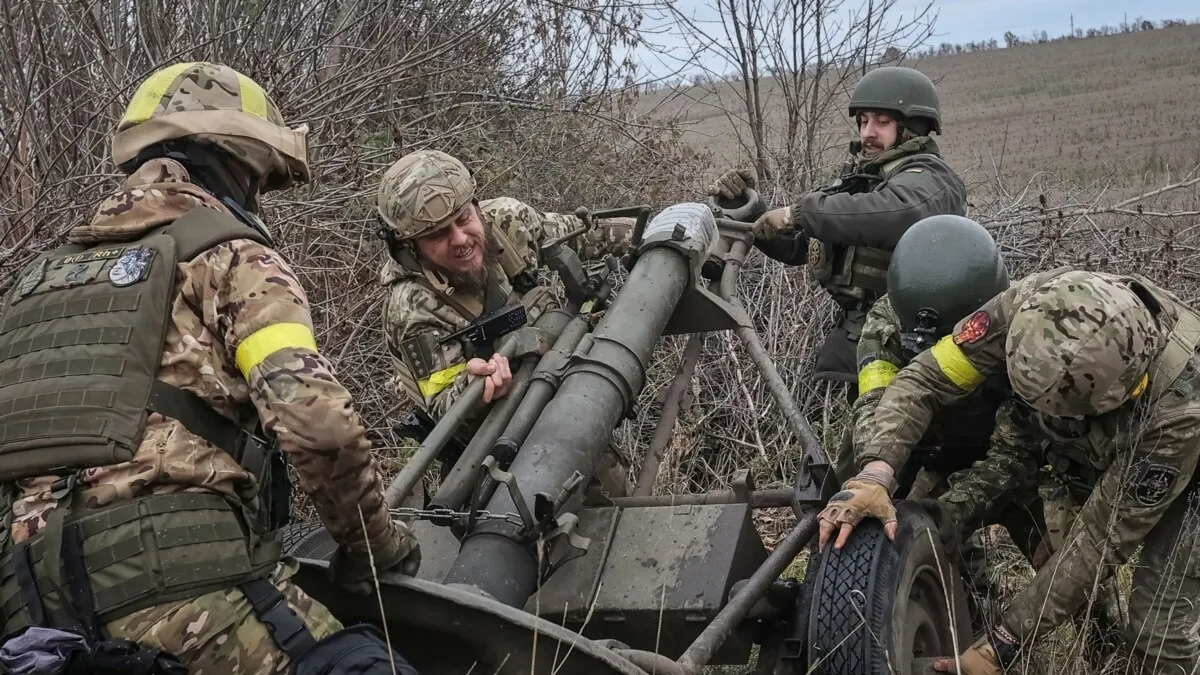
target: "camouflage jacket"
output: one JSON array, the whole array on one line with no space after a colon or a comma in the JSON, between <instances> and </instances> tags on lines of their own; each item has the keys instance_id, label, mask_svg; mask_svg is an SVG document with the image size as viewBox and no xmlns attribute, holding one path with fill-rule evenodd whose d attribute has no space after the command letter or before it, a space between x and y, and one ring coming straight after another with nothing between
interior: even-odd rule
<instances>
[{"instance_id":1,"label":"camouflage jacket","mask_svg":"<svg viewBox=\"0 0 1200 675\"><path fill-rule=\"evenodd\" d=\"M422 331L431 331L437 336L444 336L467 326L475 317L466 315L432 289L428 276L419 276L389 258L382 268L380 281L389 290L383 312L384 333L393 370L392 387L397 396L405 397L438 420L469 383L465 367L467 356L459 343L451 340L434 357L434 371L423 377L406 360L400 346L406 339ZM563 235L581 226L582 222L574 215L542 212L513 198L502 197L479 202L486 227L500 227L521 252L530 269L537 265L539 248L543 242ZM603 221L587 233L572 240L569 244L583 261L598 260L607 254L621 256L629 249L632 222L629 218ZM533 323L547 310L556 305L547 288L538 286L524 294L516 293L506 281L501 287L511 301L520 301L526 305L529 323ZM454 294L454 289L447 286L438 290ZM482 293L474 301L482 305Z\"/></svg>"},{"instance_id":2,"label":"camouflage jacket","mask_svg":"<svg viewBox=\"0 0 1200 675\"><path fill-rule=\"evenodd\" d=\"M221 414L237 420L236 410L251 407L288 455L303 488L334 538L352 554L365 556L368 545L377 557L398 539L384 501L381 475L349 393L337 380L325 356L305 348L285 348L273 352L243 376L233 358L239 344L260 330L278 323L296 323L313 330L306 294L286 261L276 251L244 238L226 242L177 265L176 288L157 378L199 396ZM248 502L257 492L256 480L230 456L189 431L178 422L153 412L148 419L144 437L131 461L82 471L79 490L88 509L156 493L211 491ZM74 228L68 236L73 243L91 244L130 239L173 220L194 208L225 209L209 193L188 182L186 170L174 160L156 159L144 164L113 194L101 203L90 223ZM21 480L13 507L12 541L21 542L43 530L47 514L54 504L50 491L55 475Z\"/></svg>"},{"instance_id":3,"label":"camouflage jacket","mask_svg":"<svg viewBox=\"0 0 1200 675\"><path fill-rule=\"evenodd\" d=\"M1200 451L1200 357L1195 356L1171 381L1156 381L1165 359L1165 350L1151 363L1149 393L1109 413L1084 419L1056 418L1038 413L1022 403L998 419L987 457L962 475L940 499L956 503L966 519L1006 495L1028 494L1040 481L1053 480L1076 493L1083 503L1061 549L1055 552L1027 588L1014 598L1002 622L1017 638L1031 638L1057 627L1084 604L1099 571L1102 577L1127 560L1171 505L1191 485ZM1066 269L1028 276L959 323L953 336L945 338L898 373L877 407L875 431L862 451L863 461L882 460L899 467L938 409L969 396L985 375L1006 370L1005 349L1009 323L1016 309L1043 283ZM1155 318L1166 333L1190 310L1162 289L1141 278L1103 275L1119 283L1137 282L1154 295L1162 309Z\"/></svg>"},{"instance_id":4,"label":"camouflage jacket","mask_svg":"<svg viewBox=\"0 0 1200 675\"><path fill-rule=\"evenodd\" d=\"M906 366L914 354L902 347L900 339L900 321L885 294L868 312L863 332L857 345L858 395L851 408L853 446L857 456L874 431L876 408L898 371ZM999 408L1013 396L1002 373L991 377L962 402L951 405L934 419L918 444L925 449L937 451L936 467L942 475L967 467L984 456ZM866 462L856 461L858 468Z\"/></svg>"}]
</instances>

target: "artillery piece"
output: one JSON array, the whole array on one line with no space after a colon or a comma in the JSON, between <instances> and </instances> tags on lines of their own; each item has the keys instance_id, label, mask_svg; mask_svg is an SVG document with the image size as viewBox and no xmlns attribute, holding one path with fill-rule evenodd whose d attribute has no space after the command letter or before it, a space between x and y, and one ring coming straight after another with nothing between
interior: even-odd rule
<instances>
[{"instance_id":1,"label":"artillery piece","mask_svg":"<svg viewBox=\"0 0 1200 675\"><path fill-rule=\"evenodd\" d=\"M423 675L578 673L582 675L696 674L709 664L741 664L755 674L929 673L931 658L955 654L970 641L970 622L961 580L943 551L931 519L915 504L898 502L900 529L893 543L876 520L862 523L841 551L813 552L802 584L779 576L816 535L816 513L836 488L829 462L735 295L738 277L753 240L748 221L758 198L734 208L698 203L675 204L650 217L649 207L577 212L585 226L542 247L543 260L563 281L566 305L498 339L496 349L510 358L514 373L509 395L495 403L456 458L444 451L456 429L480 406L483 381L474 382L427 436L386 492L389 506L410 517L423 551L418 576L380 575L380 598L351 597L327 579L326 570L335 545L320 525L296 524L284 530L285 548L302 563L297 582L347 623L375 623ZM792 488L759 491L742 471L730 490L688 495L653 495L654 479L707 332L727 330L737 333L804 451ZM588 487L618 424L632 410L654 347L664 335L690 334L676 375L667 388L660 418L632 496L610 497ZM598 217L637 216L627 281L613 294L603 275L589 275L565 241L586 231ZM797 524L769 553L750 520L754 508L791 507ZM425 508L399 508L438 456L449 470ZM586 314L603 306L605 312L593 329Z\"/></svg>"}]
</instances>

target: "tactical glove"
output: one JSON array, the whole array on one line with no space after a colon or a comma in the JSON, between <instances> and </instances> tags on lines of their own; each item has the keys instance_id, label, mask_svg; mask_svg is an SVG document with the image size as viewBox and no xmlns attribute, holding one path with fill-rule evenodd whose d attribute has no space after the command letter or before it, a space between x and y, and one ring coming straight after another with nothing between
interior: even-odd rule
<instances>
[{"instance_id":1,"label":"tactical glove","mask_svg":"<svg viewBox=\"0 0 1200 675\"><path fill-rule=\"evenodd\" d=\"M896 510L890 497L895 486L893 478L868 471L863 471L845 483L841 491L832 496L818 517L820 524L819 547L823 549L829 537L837 531L838 536L834 547L840 549L854 528L867 516L875 517L883 523L889 538L894 537L897 520Z\"/></svg>"},{"instance_id":2,"label":"tactical glove","mask_svg":"<svg viewBox=\"0 0 1200 675\"><path fill-rule=\"evenodd\" d=\"M769 211L758 218L753 225L753 235L758 240L771 239L778 236L781 232L794 229L791 213L791 207L784 207Z\"/></svg>"},{"instance_id":3,"label":"tactical glove","mask_svg":"<svg viewBox=\"0 0 1200 675\"><path fill-rule=\"evenodd\" d=\"M350 592L357 595L369 595L373 592L375 575L390 572L397 572L410 576L415 576L420 566L421 554L418 540L406 524L399 521L392 521L395 527L392 535L384 540L384 545L378 548L372 547L369 557L366 551L349 553L344 546L339 546L329 566L329 573L331 578ZM372 570L372 558L374 563L374 570Z\"/></svg>"},{"instance_id":4,"label":"tactical glove","mask_svg":"<svg viewBox=\"0 0 1200 675\"><path fill-rule=\"evenodd\" d=\"M707 189L707 193L715 197L723 197L727 199L735 199L742 196L747 190L754 187L756 183L754 175L750 170L732 170L723 174L712 184Z\"/></svg>"},{"instance_id":5,"label":"tactical glove","mask_svg":"<svg viewBox=\"0 0 1200 675\"><path fill-rule=\"evenodd\" d=\"M1016 659L1016 640L1002 626L998 626L995 630L984 636L969 647L959 658L957 665L954 658L941 659L934 663L934 669L939 672L954 673L961 675L1002 675L1007 667Z\"/></svg>"}]
</instances>

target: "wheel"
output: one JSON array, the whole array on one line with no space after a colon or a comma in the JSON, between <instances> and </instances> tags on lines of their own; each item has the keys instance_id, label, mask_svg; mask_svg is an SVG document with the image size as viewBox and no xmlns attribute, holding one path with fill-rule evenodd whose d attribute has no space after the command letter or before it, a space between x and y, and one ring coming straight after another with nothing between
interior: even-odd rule
<instances>
[{"instance_id":1,"label":"wheel","mask_svg":"<svg viewBox=\"0 0 1200 675\"><path fill-rule=\"evenodd\" d=\"M922 657L950 656L961 650L971 643L970 617L961 578L948 559L931 518L916 503L896 502L899 526L894 543L887 539L880 522L870 518L858 526L840 552L831 548L811 559L806 583L811 583L811 602L807 610L807 671L815 675L857 675L861 673L890 673L912 675L911 659Z\"/></svg>"},{"instance_id":2,"label":"wheel","mask_svg":"<svg viewBox=\"0 0 1200 675\"><path fill-rule=\"evenodd\" d=\"M327 561L331 560L336 550L337 545L321 522L300 522L286 525L280 532L283 554L301 558L305 558Z\"/></svg>"}]
</instances>

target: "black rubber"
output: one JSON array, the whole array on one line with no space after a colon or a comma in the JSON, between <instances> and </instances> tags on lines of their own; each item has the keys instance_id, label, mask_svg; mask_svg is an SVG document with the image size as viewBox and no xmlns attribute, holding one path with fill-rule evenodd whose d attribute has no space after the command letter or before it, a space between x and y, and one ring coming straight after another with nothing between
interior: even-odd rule
<instances>
[{"instance_id":1,"label":"black rubber","mask_svg":"<svg viewBox=\"0 0 1200 675\"><path fill-rule=\"evenodd\" d=\"M943 550L932 520L918 505L900 500L897 504L899 525L895 542L888 540L879 521L871 518L860 524L840 551L831 549L811 557L806 580L811 596L807 619L807 670L814 675L855 675L866 673L909 675L913 656L950 656L953 652L951 634L956 630L960 649L971 643L970 618L961 579ZM906 645L906 637L918 630L913 626L921 626L919 640L907 638L921 645L919 649ZM914 588L917 601L908 601Z\"/></svg>"},{"instance_id":2,"label":"black rubber","mask_svg":"<svg viewBox=\"0 0 1200 675\"><path fill-rule=\"evenodd\" d=\"M290 524L281 529L280 535L284 554L297 557L327 561L331 560L336 550L337 545L321 522L300 522Z\"/></svg>"}]
</instances>

